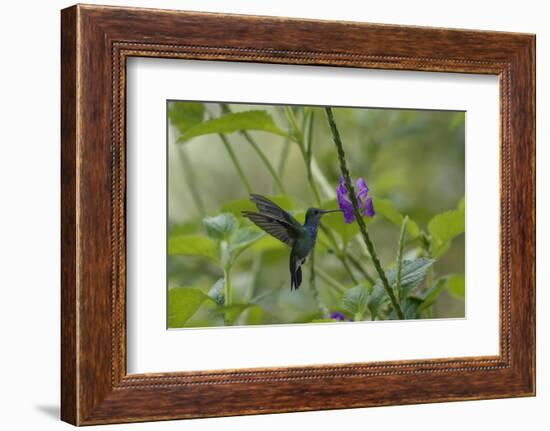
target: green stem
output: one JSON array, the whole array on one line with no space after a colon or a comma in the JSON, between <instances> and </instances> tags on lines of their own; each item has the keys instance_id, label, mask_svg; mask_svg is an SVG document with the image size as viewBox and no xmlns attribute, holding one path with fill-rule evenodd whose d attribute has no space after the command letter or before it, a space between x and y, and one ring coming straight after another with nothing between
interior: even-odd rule
<instances>
[{"instance_id":1,"label":"green stem","mask_svg":"<svg viewBox=\"0 0 550 431\"><path fill-rule=\"evenodd\" d=\"M402 299L401 283L402 277L402 267L403 255L406 233L406 229L408 221L408 216L405 216L403 219L400 232L398 245L397 262L396 287L397 292L400 303Z\"/></svg>"},{"instance_id":2,"label":"green stem","mask_svg":"<svg viewBox=\"0 0 550 431\"><path fill-rule=\"evenodd\" d=\"M247 178L245 173L242 168L232 148L230 143L224 134L218 134L223 143L234 165L237 172L246 188L248 192L252 194L253 190Z\"/></svg>"},{"instance_id":3,"label":"green stem","mask_svg":"<svg viewBox=\"0 0 550 431\"><path fill-rule=\"evenodd\" d=\"M432 258L433 257L432 250L432 245L431 238L430 238L424 233L422 233L422 243L428 258ZM433 267L429 267L431 268L428 268L426 279L427 279L427 284L428 288L433 285L434 281L434 274Z\"/></svg>"},{"instance_id":4,"label":"green stem","mask_svg":"<svg viewBox=\"0 0 550 431\"><path fill-rule=\"evenodd\" d=\"M277 170L279 177L283 176L289 152L290 146L290 139L286 138L282 149L278 164Z\"/></svg>"},{"instance_id":5,"label":"green stem","mask_svg":"<svg viewBox=\"0 0 550 431\"><path fill-rule=\"evenodd\" d=\"M319 292L316 285L315 274L315 254L313 249L310 258L310 276L309 281L312 293L321 313L322 318L327 318L329 315L329 311L327 307L321 301Z\"/></svg>"},{"instance_id":6,"label":"green stem","mask_svg":"<svg viewBox=\"0 0 550 431\"><path fill-rule=\"evenodd\" d=\"M303 139L303 134L301 130L298 126L295 116L290 107L286 106L285 111L293 133L292 134L300 148L300 150L305 161L306 161L305 149Z\"/></svg>"},{"instance_id":7,"label":"green stem","mask_svg":"<svg viewBox=\"0 0 550 431\"><path fill-rule=\"evenodd\" d=\"M224 269L224 289L225 301L224 306L229 307L232 302L232 298L231 293L232 295L231 276L231 269L228 265ZM226 327L231 324L229 318L229 310L227 310L224 318Z\"/></svg>"},{"instance_id":8,"label":"green stem","mask_svg":"<svg viewBox=\"0 0 550 431\"><path fill-rule=\"evenodd\" d=\"M345 154L339 132L336 125L332 111L330 107L325 108L329 124L333 137L334 142L337 148L341 171L343 175L350 200L352 204L355 217L360 229L363 239L368 250L376 270L383 284L385 290L399 319L404 319L404 315L392 289L388 281L377 254L373 243L367 231L366 226L361 214L355 192L346 163Z\"/></svg>"},{"instance_id":9,"label":"green stem","mask_svg":"<svg viewBox=\"0 0 550 431\"><path fill-rule=\"evenodd\" d=\"M260 253L255 255L252 262L250 270L251 277L250 286L248 297L249 299L249 303L256 303L255 297L256 291L258 287L258 281L262 265L263 254ZM243 321L246 321L250 313L251 309L247 308L242 312L243 317Z\"/></svg>"},{"instance_id":10,"label":"green stem","mask_svg":"<svg viewBox=\"0 0 550 431\"><path fill-rule=\"evenodd\" d=\"M320 206L321 201L316 185L312 179L310 172L310 166L304 145L303 134L301 130L296 127L298 127L294 118L294 116L290 108L286 107L287 114L293 130L293 134L300 150L306 169L306 176L311 189L314 195L316 203Z\"/></svg>"},{"instance_id":11,"label":"green stem","mask_svg":"<svg viewBox=\"0 0 550 431\"><path fill-rule=\"evenodd\" d=\"M315 116L314 115L314 111L309 111L305 118L305 125L304 129L306 130L306 151L308 166L312 165L311 164L312 151L313 141L313 128Z\"/></svg>"},{"instance_id":12,"label":"green stem","mask_svg":"<svg viewBox=\"0 0 550 431\"><path fill-rule=\"evenodd\" d=\"M331 249L333 253L340 261L348 273L350 278L354 284L357 284L358 282L347 262L347 253L343 252L340 248L338 243L332 231L321 224L320 226L322 230L330 241L333 248ZM330 246L327 246L325 242L326 247L330 249Z\"/></svg>"},{"instance_id":13,"label":"green stem","mask_svg":"<svg viewBox=\"0 0 550 431\"><path fill-rule=\"evenodd\" d=\"M322 202L321 199L318 189L314 180L311 174L311 172L308 172L308 180L309 182L317 203L317 205L319 205L320 206Z\"/></svg>"},{"instance_id":14,"label":"green stem","mask_svg":"<svg viewBox=\"0 0 550 431\"><path fill-rule=\"evenodd\" d=\"M250 134L246 131L241 131L245 139L246 139L256 152L270 173L282 194L286 194L286 191L281 179L278 175L275 169L266 156L253 139Z\"/></svg>"},{"instance_id":15,"label":"green stem","mask_svg":"<svg viewBox=\"0 0 550 431\"><path fill-rule=\"evenodd\" d=\"M204 218L206 215L206 211L203 200L201 194L197 188L198 182L192 165L187 157L186 150L183 146L177 146L176 150L180 157L181 162L183 166L183 171L185 175L187 183L196 206L201 218Z\"/></svg>"},{"instance_id":16,"label":"green stem","mask_svg":"<svg viewBox=\"0 0 550 431\"><path fill-rule=\"evenodd\" d=\"M252 303L256 304L263 299L269 296L278 292L280 292L280 290L284 285L286 283L282 282L279 286L260 294L257 296L253 297L250 301Z\"/></svg>"},{"instance_id":17,"label":"green stem","mask_svg":"<svg viewBox=\"0 0 550 431\"><path fill-rule=\"evenodd\" d=\"M427 278L426 285L427 283L427 288L429 288L434 285L434 278L435 278L433 269L434 268L430 267L427 272Z\"/></svg>"},{"instance_id":18,"label":"green stem","mask_svg":"<svg viewBox=\"0 0 550 431\"><path fill-rule=\"evenodd\" d=\"M340 293L344 293L347 289L337 281L322 270L320 268L316 267L315 269L315 273L324 281L331 287L338 291Z\"/></svg>"},{"instance_id":19,"label":"green stem","mask_svg":"<svg viewBox=\"0 0 550 431\"><path fill-rule=\"evenodd\" d=\"M349 265L347 258L345 253L342 253L340 258L341 262L348 273L354 284L358 284L358 281Z\"/></svg>"},{"instance_id":20,"label":"green stem","mask_svg":"<svg viewBox=\"0 0 550 431\"><path fill-rule=\"evenodd\" d=\"M291 134L298 145L306 167L307 178L318 205L322 202L315 178L322 185L327 196L332 197L331 193L334 193L330 187L328 182L320 170L316 161L312 154L308 157L303 133L298 126L297 121L290 107L285 107L285 112L289 123L293 133Z\"/></svg>"},{"instance_id":21,"label":"green stem","mask_svg":"<svg viewBox=\"0 0 550 431\"><path fill-rule=\"evenodd\" d=\"M285 111L293 133L292 133L299 147L303 160L305 164L308 182L313 193L316 201L317 205L321 206L321 198L315 182L312 175L311 166L311 162L312 158L311 153L308 155L304 142L304 136L302 130L298 126L295 116L290 107L285 107ZM311 147L311 142L307 144Z\"/></svg>"},{"instance_id":22,"label":"green stem","mask_svg":"<svg viewBox=\"0 0 550 431\"><path fill-rule=\"evenodd\" d=\"M328 199L332 199L336 197L336 193L334 189L329 182L321 170L313 154L311 160L311 165L312 175L320 187L324 194Z\"/></svg>"},{"instance_id":23,"label":"green stem","mask_svg":"<svg viewBox=\"0 0 550 431\"><path fill-rule=\"evenodd\" d=\"M254 258L252 262L251 270L250 271L252 275L250 294L250 298L254 297L256 291L258 286L258 281L260 273L262 266L263 254L259 252Z\"/></svg>"},{"instance_id":24,"label":"green stem","mask_svg":"<svg viewBox=\"0 0 550 431\"><path fill-rule=\"evenodd\" d=\"M320 207L322 201L319 192L317 185L313 177L312 172L312 165L311 167L312 159L313 135L314 111L310 111L304 120L306 133L305 158L306 165L307 169L307 175L308 181L314 194L317 203Z\"/></svg>"},{"instance_id":25,"label":"green stem","mask_svg":"<svg viewBox=\"0 0 550 431\"><path fill-rule=\"evenodd\" d=\"M372 277L360 263L351 253L348 252L346 253L347 257L353 266L362 274L365 279L369 281L373 286L375 282Z\"/></svg>"},{"instance_id":26,"label":"green stem","mask_svg":"<svg viewBox=\"0 0 550 431\"><path fill-rule=\"evenodd\" d=\"M261 149L256 142L252 137L248 131L242 129L241 133L246 140L252 147L260 158L270 173L282 194L286 194L286 192L283 184L275 169L265 154ZM230 113L232 112L230 108L227 104L223 103L221 106L223 113Z\"/></svg>"}]
</instances>

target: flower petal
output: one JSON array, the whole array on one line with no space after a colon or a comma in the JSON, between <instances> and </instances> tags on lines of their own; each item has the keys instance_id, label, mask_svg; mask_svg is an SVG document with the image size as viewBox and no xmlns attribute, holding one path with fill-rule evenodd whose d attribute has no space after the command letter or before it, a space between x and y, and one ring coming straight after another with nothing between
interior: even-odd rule
<instances>
[{"instance_id":1,"label":"flower petal","mask_svg":"<svg viewBox=\"0 0 550 431\"><path fill-rule=\"evenodd\" d=\"M330 318L339 321L343 321L345 320L345 316L343 313L339 312L334 312L330 314Z\"/></svg>"},{"instance_id":2,"label":"flower petal","mask_svg":"<svg viewBox=\"0 0 550 431\"><path fill-rule=\"evenodd\" d=\"M339 202L340 209L342 210L342 211L344 215L344 219L347 224L352 224L355 220L355 216L353 210L353 206L351 202L347 200L343 200L345 201Z\"/></svg>"},{"instance_id":3,"label":"flower petal","mask_svg":"<svg viewBox=\"0 0 550 431\"><path fill-rule=\"evenodd\" d=\"M347 224L353 223L355 217L353 211L353 207L351 202L349 196L343 177L340 178L340 183L336 190L337 194L337 198L338 204L344 215L344 219Z\"/></svg>"},{"instance_id":4,"label":"flower petal","mask_svg":"<svg viewBox=\"0 0 550 431\"><path fill-rule=\"evenodd\" d=\"M376 214L375 213L373 202L371 197L369 197L366 199L365 208L365 215L368 217L372 217Z\"/></svg>"},{"instance_id":5,"label":"flower petal","mask_svg":"<svg viewBox=\"0 0 550 431\"><path fill-rule=\"evenodd\" d=\"M360 200L364 200L367 196L368 195L369 189L364 178L360 177L357 181L356 183L358 191L357 192L357 196Z\"/></svg>"}]
</instances>

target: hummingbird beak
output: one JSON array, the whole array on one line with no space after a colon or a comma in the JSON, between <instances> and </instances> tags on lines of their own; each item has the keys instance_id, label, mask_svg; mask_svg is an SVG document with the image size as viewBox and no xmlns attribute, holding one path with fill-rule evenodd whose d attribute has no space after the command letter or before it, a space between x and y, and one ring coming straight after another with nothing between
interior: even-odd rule
<instances>
[{"instance_id":1,"label":"hummingbird beak","mask_svg":"<svg viewBox=\"0 0 550 431\"><path fill-rule=\"evenodd\" d=\"M338 212L342 212L342 210L338 209L336 210L323 210L321 211L323 215L324 214Z\"/></svg>"}]
</instances>

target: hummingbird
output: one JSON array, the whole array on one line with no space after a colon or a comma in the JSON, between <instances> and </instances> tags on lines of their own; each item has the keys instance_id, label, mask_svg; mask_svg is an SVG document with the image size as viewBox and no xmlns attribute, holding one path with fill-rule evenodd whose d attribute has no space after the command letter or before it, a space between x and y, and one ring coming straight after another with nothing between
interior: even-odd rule
<instances>
[{"instance_id":1,"label":"hummingbird","mask_svg":"<svg viewBox=\"0 0 550 431\"><path fill-rule=\"evenodd\" d=\"M306 212L305 222L302 226L292 215L264 196L257 194L251 194L250 199L256 206L259 212L251 211L242 211L243 216L247 218L267 233L289 246L291 248L289 264L291 279L291 290L298 289L302 281L302 275L301 266L311 254L315 246L319 226L321 218L324 214L335 212L339 212L342 210L324 210L317 208L308 208Z\"/></svg>"}]
</instances>

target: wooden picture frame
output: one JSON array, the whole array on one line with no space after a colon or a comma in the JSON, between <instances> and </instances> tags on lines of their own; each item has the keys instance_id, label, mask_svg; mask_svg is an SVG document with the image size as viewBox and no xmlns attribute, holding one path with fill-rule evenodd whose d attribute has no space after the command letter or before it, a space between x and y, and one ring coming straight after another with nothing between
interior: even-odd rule
<instances>
[{"instance_id":1,"label":"wooden picture frame","mask_svg":"<svg viewBox=\"0 0 550 431\"><path fill-rule=\"evenodd\" d=\"M535 35L371 24L78 5L62 11L61 41L62 173L62 235L61 416L64 421L80 425L361 407L535 395ZM125 196L125 135L126 59L132 56L350 67L399 70L455 72L498 75L500 79L501 219L500 228L500 355L492 357L469 357L338 365L128 375L126 371Z\"/></svg>"}]
</instances>

